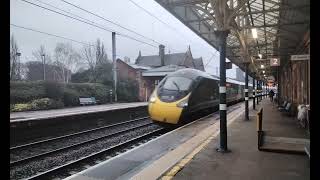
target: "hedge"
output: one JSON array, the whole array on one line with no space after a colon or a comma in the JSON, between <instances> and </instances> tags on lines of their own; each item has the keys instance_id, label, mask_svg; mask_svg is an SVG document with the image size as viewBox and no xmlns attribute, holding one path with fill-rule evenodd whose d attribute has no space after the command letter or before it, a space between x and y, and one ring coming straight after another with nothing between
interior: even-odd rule
<instances>
[{"instance_id":1,"label":"hedge","mask_svg":"<svg viewBox=\"0 0 320 180\"><path fill-rule=\"evenodd\" d=\"M10 82L10 104L26 103L33 100L42 98L46 97L46 92L42 82L38 81L32 82L20 82L16 81L18 82Z\"/></svg>"},{"instance_id":2,"label":"hedge","mask_svg":"<svg viewBox=\"0 0 320 180\"><path fill-rule=\"evenodd\" d=\"M95 97L101 103L105 103L109 102L109 99L108 94L111 87L106 86L102 84L96 83L68 83L65 88L64 94L65 104L69 104L71 103L69 102L74 102L70 104L74 104L75 100L74 98L71 98L71 96L77 98L77 103L79 103L78 100L79 97Z\"/></svg>"},{"instance_id":3,"label":"hedge","mask_svg":"<svg viewBox=\"0 0 320 180\"><path fill-rule=\"evenodd\" d=\"M24 105L21 104L32 104L32 101L42 99L39 103L46 100L42 98L48 98L57 104L57 108L63 106L79 106L79 97L95 97L101 104L105 103L110 102L109 90L113 88L99 83L67 83L45 82L41 81L29 82L12 81L10 84L10 104L20 104L18 109L30 109ZM138 101L138 96L137 98L138 92L137 85L131 82L119 82L118 91L118 97L119 101ZM38 109L46 109L47 106L54 108L55 105L51 105L50 103L45 104Z\"/></svg>"},{"instance_id":4,"label":"hedge","mask_svg":"<svg viewBox=\"0 0 320 180\"><path fill-rule=\"evenodd\" d=\"M118 100L121 101L135 102L138 101L138 86L137 84L130 81L122 81L124 82L119 82L118 87Z\"/></svg>"},{"instance_id":5,"label":"hedge","mask_svg":"<svg viewBox=\"0 0 320 180\"><path fill-rule=\"evenodd\" d=\"M47 98L43 98L41 99L37 99L32 101L28 103L18 104L12 105L11 109L10 110L14 112L24 111L37 110L54 109L60 108L64 107L63 103L60 101L59 101L52 99Z\"/></svg>"}]
</instances>

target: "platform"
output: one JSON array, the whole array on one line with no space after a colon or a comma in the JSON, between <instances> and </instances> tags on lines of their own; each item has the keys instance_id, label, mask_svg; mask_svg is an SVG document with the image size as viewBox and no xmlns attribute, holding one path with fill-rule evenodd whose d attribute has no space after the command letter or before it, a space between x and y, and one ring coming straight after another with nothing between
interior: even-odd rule
<instances>
[{"instance_id":1,"label":"platform","mask_svg":"<svg viewBox=\"0 0 320 180\"><path fill-rule=\"evenodd\" d=\"M215 148L218 146L218 138L214 139L196 155L193 158L190 162L180 169L181 170L172 176L166 176L162 179L170 179L179 180L186 179L190 180L197 179L212 179L235 180L242 179L251 180L261 179L284 180L299 180L310 179L310 163L307 155L297 155L269 152L265 152L257 150L257 143L256 120L254 116L250 116L250 121L243 121L242 116L233 122L228 128L228 146L232 153L223 154L216 152ZM264 99L261 104L257 105L257 109L263 106L263 129L272 137L281 137L289 139L308 139L306 131L298 127L296 121L292 118L284 117L276 110L276 106L270 103L269 99ZM250 115L254 115L256 111L251 110Z\"/></svg>"},{"instance_id":2,"label":"platform","mask_svg":"<svg viewBox=\"0 0 320 180\"><path fill-rule=\"evenodd\" d=\"M27 121L34 120L38 120L42 119L60 117L65 116L69 116L82 114L86 114L90 113L95 112L95 113L120 109L134 108L136 107L147 106L147 102L134 102L132 103L117 103L111 104L97 105L93 105L77 107L58 109L46 110L36 111L18 112L10 113L10 122Z\"/></svg>"}]
</instances>

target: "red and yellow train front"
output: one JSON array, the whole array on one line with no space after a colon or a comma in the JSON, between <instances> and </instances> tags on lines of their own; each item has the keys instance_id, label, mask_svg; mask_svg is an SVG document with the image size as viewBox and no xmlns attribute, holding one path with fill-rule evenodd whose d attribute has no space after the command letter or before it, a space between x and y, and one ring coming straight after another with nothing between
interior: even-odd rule
<instances>
[{"instance_id":1,"label":"red and yellow train front","mask_svg":"<svg viewBox=\"0 0 320 180\"><path fill-rule=\"evenodd\" d=\"M171 102L162 102L156 94L154 92L150 99L148 109L149 114L152 120L165 123L176 124L178 123L182 114L182 111L185 106L187 106L187 103L189 95L184 98L177 101Z\"/></svg>"},{"instance_id":2,"label":"red and yellow train front","mask_svg":"<svg viewBox=\"0 0 320 180\"><path fill-rule=\"evenodd\" d=\"M188 101L190 94L190 89L192 81L191 79L183 77L168 77L161 83L157 87L152 94L149 100L148 111L151 118L154 121L165 123L176 124L178 123L182 115L184 108L188 106Z\"/></svg>"}]
</instances>

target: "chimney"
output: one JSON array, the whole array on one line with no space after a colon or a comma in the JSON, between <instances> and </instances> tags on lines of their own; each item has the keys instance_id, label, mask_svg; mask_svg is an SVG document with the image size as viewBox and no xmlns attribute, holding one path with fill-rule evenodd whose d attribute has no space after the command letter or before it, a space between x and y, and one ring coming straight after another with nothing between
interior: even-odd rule
<instances>
[{"instance_id":1,"label":"chimney","mask_svg":"<svg viewBox=\"0 0 320 180\"><path fill-rule=\"evenodd\" d=\"M159 45L159 54L161 62L161 66L164 66L164 60L165 50L164 52L165 46L163 45Z\"/></svg>"}]
</instances>

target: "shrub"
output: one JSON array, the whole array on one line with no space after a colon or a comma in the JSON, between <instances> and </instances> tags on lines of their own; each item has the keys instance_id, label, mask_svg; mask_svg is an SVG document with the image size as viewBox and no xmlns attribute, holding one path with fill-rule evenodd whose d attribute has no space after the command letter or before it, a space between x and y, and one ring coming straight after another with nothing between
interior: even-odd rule
<instances>
[{"instance_id":1,"label":"shrub","mask_svg":"<svg viewBox=\"0 0 320 180\"><path fill-rule=\"evenodd\" d=\"M131 102L138 101L138 88L137 84L133 81L123 81L119 83L118 90L118 97L119 101L127 101Z\"/></svg>"},{"instance_id":2,"label":"shrub","mask_svg":"<svg viewBox=\"0 0 320 180\"><path fill-rule=\"evenodd\" d=\"M15 104L12 109L13 112L17 112L24 111L32 110L32 106L29 104Z\"/></svg>"},{"instance_id":3,"label":"shrub","mask_svg":"<svg viewBox=\"0 0 320 180\"><path fill-rule=\"evenodd\" d=\"M57 100L55 100L47 98L41 98L43 99L38 99L34 100L29 104L31 104L32 110L41 110L50 109L59 108L63 107L63 103L61 101Z\"/></svg>"},{"instance_id":4,"label":"shrub","mask_svg":"<svg viewBox=\"0 0 320 180\"><path fill-rule=\"evenodd\" d=\"M78 92L74 90L65 88L64 92L63 101L64 105L67 106L75 106L79 105L79 97L80 97Z\"/></svg>"},{"instance_id":5,"label":"shrub","mask_svg":"<svg viewBox=\"0 0 320 180\"><path fill-rule=\"evenodd\" d=\"M61 100L63 97L63 89L61 84L56 82L48 81L47 80L44 84L45 91L46 93L46 97L56 100Z\"/></svg>"},{"instance_id":6,"label":"shrub","mask_svg":"<svg viewBox=\"0 0 320 180\"><path fill-rule=\"evenodd\" d=\"M12 82L14 81L10 82L10 104L17 104L26 103L35 99L43 98L46 97L46 93L44 88L43 86L43 82L39 81L33 82Z\"/></svg>"},{"instance_id":7,"label":"shrub","mask_svg":"<svg viewBox=\"0 0 320 180\"><path fill-rule=\"evenodd\" d=\"M76 92L77 92L79 97L94 97L102 103L104 103L108 102L109 89L110 89L109 87L102 84L96 83L70 83L66 85L66 89L72 90Z\"/></svg>"},{"instance_id":8,"label":"shrub","mask_svg":"<svg viewBox=\"0 0 320 180\"><path fill-rule=\"evenodd\" d=\"M49 106L50 109L54 109L63 108L64 107L64 103L60 100L51 100L51 104Z\"/></svg>"},{"instance_id":9,"label":"shrub","mask_svg":"<svg viewBox=\"0 0 320 180\"><path fill-rule=\"evenodd\" d=\"M32 101L31 104L32 109L35 110L48 109L46 108L50 105L49 104L50 99L48 98L44 98L40 99L37 99Z\"/></svg>"},{"instance_id":10,"label":"shrub","mask_svg":"<svg viewBox=\"0 0 320 180\"><path fill-rule=\"evenodd\" d=\"M97 83L69 83L65 84L53 82L48 82L39 81L35 82L11 82L10 93L10 104L21 104L32 103L33 109L46 109L51 108L54 106L61 107L61 102L66 106L75 106L79 105L79 97L95 97L101 103L106 103L110 101L109 96L109 91L112 87ZM129 95L127 95L136 91L130 86L123 85L118 87L118 90L125 89L125 95L122 96L123 101L126 101ZM10 109L14 109L13 107Z\"/></svg>"}]
</instances>

